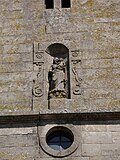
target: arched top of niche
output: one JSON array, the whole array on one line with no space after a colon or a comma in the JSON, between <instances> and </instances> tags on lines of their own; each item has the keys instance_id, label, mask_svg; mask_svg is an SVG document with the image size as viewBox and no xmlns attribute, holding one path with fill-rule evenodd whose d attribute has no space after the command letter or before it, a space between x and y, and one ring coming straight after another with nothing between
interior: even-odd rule
<instances>
[{"instance_id":1,"label":"arched top of niche","mask_svg":"<svg viewBox=\"0 0 120 160\"><path fill-rule=\"evenodd\" d=\"M64 58L68 57L69 51L69 49L64 45L59 43L56 43L52 44L49 46L48 47L46 51L47 51L47 53L53 57Z\"/></svg>"}]
</instances>

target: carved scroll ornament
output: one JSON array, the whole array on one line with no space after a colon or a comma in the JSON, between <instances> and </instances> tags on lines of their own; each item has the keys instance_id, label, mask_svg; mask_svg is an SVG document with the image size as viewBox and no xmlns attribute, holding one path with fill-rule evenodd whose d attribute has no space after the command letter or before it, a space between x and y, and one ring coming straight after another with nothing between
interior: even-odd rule
<instances>
[{"instance_id":1,"label":"carved scroll ornament","mask_svg":"<svg viewBox=\"0 0 120 160\"><path fill-rule=\"evenodd\" d=\"M33 95L37 97L41 97L43 94L43 88L42 77L43 79L42 74L42 69L43 63L41 62L36 62L35 65L38 66L39 69L38 70L36 77L37 78L33 80Z\"/></svg>"},{"instance_id":2,"label":"carved scroll ornament","mask_svg":"<svg viewBox=\"0 0 120 160\"><path fill-rule=\"evenodd\" d=\"M44 56L44 52L43 50L39 50L39 43L34 43L33 46L33 60L34 72L36 73L36 77L33 81L33 94L35 97L39 97L43 96L43 72Z\"/></svg>"},{"instance_id":3,"label":"carved scroll ornament","mask_svg":"<svg viewBox=\"0 0 120 160\"><path fill-rule=\"evenodd\" d=\"M79 52L81 51L78 50L74 50L70 52L72 52L72 58L73 56L72 61L72 71L74 75L75 82L73 92L74 95L81 95L82 93L81 86L82 80L79 76L76 68L79 67L79 66L81 62L81 61L78 56L79 56Z\"/></svg>"},{"instance_id":4,"label":"carved scroll ornament","mask_svg":"<svg viewBox=\"0 0 120 160\"><path fill-rule=\"evenodd\" d=\"M82 80L78 75L78 71L77 73L76 68L73 68L72 70L75 77L75 81L76 81L75 87L73 93L75 95L81 95L82 94L81 89L81 84Z\"/></svg>"}]
</instances>

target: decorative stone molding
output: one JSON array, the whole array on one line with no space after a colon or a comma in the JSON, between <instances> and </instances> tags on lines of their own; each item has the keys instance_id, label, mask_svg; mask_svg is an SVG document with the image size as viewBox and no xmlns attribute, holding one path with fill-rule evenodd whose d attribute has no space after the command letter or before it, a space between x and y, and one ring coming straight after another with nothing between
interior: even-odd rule
<instances>
[{"instance_id":1,"label":"decorative stone molding","mask_svg":"<svg viewBox=\"0 0 120 160\"><path fill-rule=\"evenodd\" d=\"M78 75L78 73L75 67L74 69L73 67L72 71L75 77L76 82L75 85L73 92L74 95L81 95L82 94L81 85L82 80Z\"/></svg>"},{"instance_id":2,"label":"decorative stone molding","mask_svg":"<svg viewBox=\"0 0 120 160\"><path fill-rule=\"evenodd\" d=\"M77 131L75 127L71 124L65 124L63 125L50 125L42 126L38 126L38 133L39 137L40 145L44 152L45 152L49 155L51 155L51 156L60 158L65 157L70 155L78 148L79 144L77 133ZM72 144L68 149L62 150L55 150L49 147L46 141L46 137L49 131L50 131L50 132L56 128L58 128L56 127L61 128L67 129L71 131L74 137L74 140Z\"/></svg>"},{"instance_id":3,"label":"decorative stone molding","mask_svg":"<svg viewBox=\"0 0 120 160\"><path fill-rule=\"evenodd\" d=\"M77 65L82 62L81 61L79 58L79 50L74 50L70 52L72 52L72 61L71 59L72 63L72 71L74 76L75 82L73 92L74 95L81 95L82 93L81 86L82 80L79 75L77 69Z\"/></svg>"},{"instance_id":4,"label":"decorative stone molding","mask_svg":"<svg viewBox=\"0 0 120 160\"><path fill-rule=\"evenodd\" d=\"M35 43L33 46L33 60L34 72L38 72L36 73L36 77L33 81L33 94L35 97L39 97L43 96L43 79L44 81L43 77L44 73L43 74L44 62L44 51L40 50L39 49L39 44L36 45Z\"/></svg>"},{"instance_id":5,"label":"decorative stone molding","mask_svg":"<svg viewBox=\"0 0 120 160\"><path fill-rule=\"evenodd\" d=\"M79 50L72 50L71 53L72 53L72 57L78 57L79 55Z\"/></svg>"},{"instance_id":6,"label":"decorative stone molding","mask_svg":"<svg viewBox=\"0 0 120 160\"><path fill-rule=\"evenodd\" d=\"M38 61L38 62L44 59L44 51L40 50L42 51L38 51L34 52L34 62Z\"/></svg>"}]
</instances>

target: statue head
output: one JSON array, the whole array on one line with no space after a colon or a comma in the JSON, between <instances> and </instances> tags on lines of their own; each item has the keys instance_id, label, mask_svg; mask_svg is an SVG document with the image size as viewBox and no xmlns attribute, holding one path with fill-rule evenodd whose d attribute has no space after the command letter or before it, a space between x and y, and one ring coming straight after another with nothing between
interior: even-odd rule
<instances>
[{"instance_id":1,"label":"statue head","mask_svg":"<svg viewBox=\"0 0 120 160\"><path fill-rule=\"evenodd\" d=\"M58 57L54 57L53 62L53 64L59 64L59 60L60 61Z\"/></svg>"}]
</instances>

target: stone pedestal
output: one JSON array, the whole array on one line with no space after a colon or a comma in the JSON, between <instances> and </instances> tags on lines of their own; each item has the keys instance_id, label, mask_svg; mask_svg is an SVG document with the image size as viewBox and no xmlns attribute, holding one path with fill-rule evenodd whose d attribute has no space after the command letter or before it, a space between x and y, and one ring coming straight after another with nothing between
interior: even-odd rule
<instances>
[{"instance_id":1,"label":"stone pedestal","mask_svg":"<svg viewBox=\"0 0 120 160\"><path fill-rule=\"evenodd\" d=\"M72 101L73 100L62 98L57 98L55 99L50 99L49 102L49 106L51 110L59 110L57 111L62 110L60 111L67 110L65 111L71 110L71 106L70 108L71 105L70 105Z\"/></svg>"}]
</instances>

